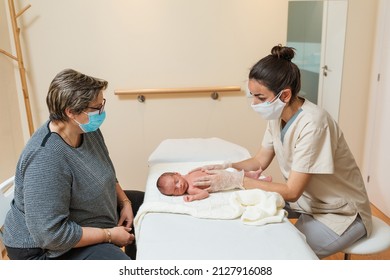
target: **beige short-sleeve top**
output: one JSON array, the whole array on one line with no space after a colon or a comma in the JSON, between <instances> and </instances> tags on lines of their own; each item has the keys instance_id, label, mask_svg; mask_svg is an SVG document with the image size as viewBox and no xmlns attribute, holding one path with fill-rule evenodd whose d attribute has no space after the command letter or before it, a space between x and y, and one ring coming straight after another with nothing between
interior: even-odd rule
<instances>
[{"instance_id":1,"label":"beige short-sleeve top","mask_svg":"<svg viewBox=\"0 0 390 280\"><path fill-rule=\"evenodd\" d=\"M368 236L371 232L371 210L362 175L338 125L326 111L306 99L301 108L287 124L282 129L280 120L269 120L262 144L265 148L274 149L281 171L287 181L291 170L298 172L313 174L301 197L295 202L290 204L291 208L298 212L309 214L326 225L340 235L348 228L359 214L366 228Z\"/></svg>"}]
</instances>

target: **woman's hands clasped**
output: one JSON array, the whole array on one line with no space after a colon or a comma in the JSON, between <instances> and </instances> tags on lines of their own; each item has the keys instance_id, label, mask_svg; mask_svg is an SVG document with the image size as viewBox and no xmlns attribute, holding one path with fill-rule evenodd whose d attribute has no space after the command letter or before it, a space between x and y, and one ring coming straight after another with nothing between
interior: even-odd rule
<instances>
[{"instance_id":1,"label":"woman's hands clasped","mask_svg":"<svg viewBox=\"0 0 390 280\"><path fill-rule=\"evenodd\" d=\"M116 245L120 247L122 247L133 243L135 238L134 234L133 234L129 232L133 229L129 227L119 226L117 227L116 227L109 229L111 233L111 242Z\"/></svg>"}]
</instances>

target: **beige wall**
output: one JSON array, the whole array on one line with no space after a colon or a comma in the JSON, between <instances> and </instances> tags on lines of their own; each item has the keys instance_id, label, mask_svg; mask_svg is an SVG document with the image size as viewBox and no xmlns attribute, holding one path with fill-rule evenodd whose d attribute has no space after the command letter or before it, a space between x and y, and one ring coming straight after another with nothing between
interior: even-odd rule
<instances>
[{"instance_id":1,"label":"beige wall","mask_svg":"<svg viewBox=\"0 0 390 280\"><path fill-rule=\"evenodd\" d=\"M19 109L18 94L16 86L15 70L18 68L12 59L0 53L0 159L0 182L14 175L17 159L24 145L22 133L20 114ZM0 49L7 51L8 53L12 53L12 45L10 39L7 20L5 1L0 1Z\"/></svg>"},{"instance_id":2,"label":"beige wall","mask_svg":"<svg viewBox=\"0 0 390 280\"><path fill-rule=\"evenodd\" d=\"M371 72L372 67L375 38L376 21L378 1L350 0L348 8L348 18L346 35L342 92L341 96L339 122L343 130L350 147L354 154L359 166L363 166L366 125L369 101L371 80L372 77Z\"/></svg>"},{"instance_id":3,"label":"beige wall","mask_svg":"<svg viewBox=\"0 0 390 280\"><path fill-rule=\"evenodd\" d=\"M222 94L220 100L215 101L206 96L200 96L152 98L148 96L145 103L140 103L134 98L121 98L113 94L115 89L156 88L239 85L244 88L248 69L260 58L268 54L273 45L286 42L288 0L200 0L196 1L170 0L101 0L54 0L50 1L28 0L32 7L21 17L24 51L35 124L39 125L47 119L45 100L48 85L56 73L65 68L71 68L109 80L109 87L106 93L107 105L107 118L102 128L121 183L124 188L143 189L147 175L147 158L156 146L165 138L204 137L219 137L246 147L253 154L257 152L266 123L248 107L250 100L243 93L234 95ZM375 1L351 0L349 4L348 29L340 123L360 165L363 152L364 126L358 124L365 121L367 107L364 101L369 87L373 31L375 16ZM279 173L275 162L269 173L279 179ZM25 1L20 1L22 7Z\"/></svg>"}]
</instances>

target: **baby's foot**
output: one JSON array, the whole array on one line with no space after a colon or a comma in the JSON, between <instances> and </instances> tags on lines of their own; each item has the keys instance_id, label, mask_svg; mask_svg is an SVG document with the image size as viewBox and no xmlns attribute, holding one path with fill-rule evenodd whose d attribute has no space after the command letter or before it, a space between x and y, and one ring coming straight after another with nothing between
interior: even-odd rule
<instances>
[{"instance_id":1,"label":"baby's foot","mask_svg":"<svg viewBox=\"0 0 390 280\"><path fill-rule=\"evenodd\" d=\"M262 169L260 169L256 171L251 171L245 172L245 176L250 178L257 179L258 179L262 172Z\"/></svg>"},{"instance_id":2,"label":"baby's foot","mask_svg":"<svg viewBox=\"0 0 390 280\"><path fill-rule=\"evenodd\" d=\"M261 175L259 178L259 180L268 182L272 182L272 176L267 176Z\"/></svg>"}]
</instances>

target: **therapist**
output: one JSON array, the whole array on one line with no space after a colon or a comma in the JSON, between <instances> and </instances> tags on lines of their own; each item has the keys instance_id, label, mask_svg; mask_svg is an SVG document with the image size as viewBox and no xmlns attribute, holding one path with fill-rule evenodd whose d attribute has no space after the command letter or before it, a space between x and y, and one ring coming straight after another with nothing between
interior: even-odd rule
<instances>
[{"instance_id":1,"label":"therapist","mask_svg":"<svg viewBox=\"0 0 390 280\"><path fill-rule=\"evenodd\" d=\"M216 191L237 188L252 189L256 188L281 194L287 203L286 209L290 218L298 218L295 225L306 237L308 243L320 259L341 251L363 237L370 235L372 226L370 205L361 173L338 125L325 110L298 95L301 85L299 68L292 61L295 49L279 45L272 48L271 53L259 61L250 69L248 87L253 98L252 109L268 122L260 150L254 157L240 162L204 166L210 175L198 179L195 185L211 185L211 190ZM244 177L238 173L233 173L221 170L230 167L240 170L250 171L260 169L265 170L270 164L275 156L286 182L266 182Z\"/></svg>"},{"instance_id":2,"label":"therapist","mask_svg":"<svg viewBox=\"0 0 390 280\"><path fill-rule=\"evenodd\" d=\"M26 259L65 259L80 260L84 259L95 260L128 260L135 257L135 244L132 226L134 215L143 201L144 193L136 191L123 191L119 183L102 134L99 128L106 116L105 105L106 101L102 95L107 86L107 81L89 76L71 69L66 69L57 74L51 83L46 100L49 112L49 119L32 136L21 154L16 168L15 181L15 195L5 221L4 232L4 240L9 258L13 260ZM126 253L119 247L126 246Z\"/></svg>"}]
</instances>

